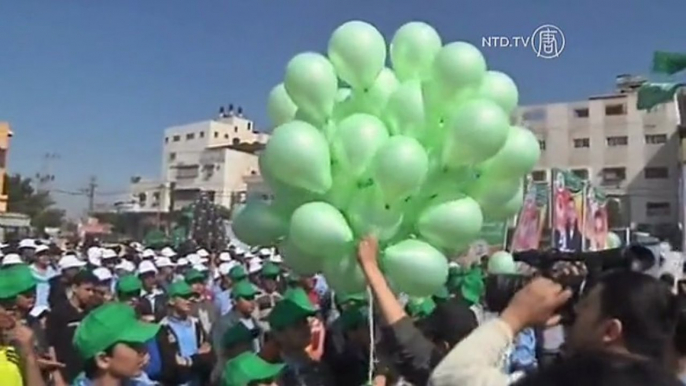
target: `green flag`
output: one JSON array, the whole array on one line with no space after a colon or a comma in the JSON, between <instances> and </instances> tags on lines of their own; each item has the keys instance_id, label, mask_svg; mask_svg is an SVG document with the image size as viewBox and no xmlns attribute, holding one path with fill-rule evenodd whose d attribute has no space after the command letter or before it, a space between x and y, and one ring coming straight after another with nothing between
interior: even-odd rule
<instances>
[{"instance_id":1,"label":"green flag","mask_svg":"<svg viewBox=\"0 0 686 386\"><path fill-rule=\"evenodd\" d=\"M673 100L675 94L679 88L684 85L680 83L654 83L646 82L638 89L637 108L639 110L649 110L660 104L667 103Z\"/></svg>"},{"instance_id":2,"label":"green flag","mask_svg":"<svg viewBox=\"0 0 686 386\"><path fill-rule=\"evenodd\" d=\"M655 51L653 59L653 72L673 75L686 69L686 53L676 53L660 51Z\"/></svg>"}]
</instances>

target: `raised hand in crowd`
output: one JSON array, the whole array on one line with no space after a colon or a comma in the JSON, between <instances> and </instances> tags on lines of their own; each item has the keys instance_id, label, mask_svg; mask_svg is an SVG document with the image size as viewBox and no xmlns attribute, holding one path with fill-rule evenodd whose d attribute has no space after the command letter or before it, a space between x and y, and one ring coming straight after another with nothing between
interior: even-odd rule
<instances>
[{"instance_id":1,"label":"raised hand in crowd","mask_svg":"<svg viewBox=\"0 0 686 386\"><path fill-rule=\"evenodd\" d=\"M566 303L572 296L572 291L568 289L564 289L561 285L547 278L540 277L534 279L527 285L516 293L505 310L501 313L501 319L507 323L515 334L516 333L527 327L538 326L551 326L559 323L560 317L557 313L560 307Z\"/></svg>"}]
</instances>

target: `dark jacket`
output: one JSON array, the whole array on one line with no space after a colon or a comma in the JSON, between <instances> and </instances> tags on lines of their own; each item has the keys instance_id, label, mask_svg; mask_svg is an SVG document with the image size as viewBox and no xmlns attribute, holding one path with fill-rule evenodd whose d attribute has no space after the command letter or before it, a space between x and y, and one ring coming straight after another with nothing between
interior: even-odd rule
<instances>
[{"instance_id":1,"label":"dark jacket","mask_svg":"<svg viewBox=\"0 0 686 386\"><path fill-rule=\"evenodd\" d=\"M166 293L161 293L155 296L154 307L149 299L145 296L141 296L137 308L137 312L141 315L150 315L154 316L155 322L159 322L165 317L167 316L167 306L168 298Z\"/></svg>"},{"instance_id":2,"label":"dark jacket","mask_svg":"<svg viewBox=\"0 0 686 386\"><path fill-rule=\"evenodd\" d=\"M191 356L190 361L190 366L183 366L177 363L176 357L180 352L179 342L178 338L164 318L160 323L160 329L157 335L157 341L160 353L162 367L162 371L158 378L155 380L165 385L174 385L188 381L193 376L198 376L202 385L207 384L215 361L215 356L213 352L205 354L196 354ZM199 347L206 342L211 344L207 335L196 318L191 318L195 329L197 342Z\"/></svg>"},{"instance_id":3,"label":"dark jacket","mask_svg":"<svg viewBox=\"0 0 686 386\"><path fill-rule=\"evenodd\" d=\"M329 368L327 363L323 361L319 362L309 360L305 363L290 363L286 360L286 366L281 376L279 386L333 386L337 385L334 381L334 377Z\"/></svg>"},{"instance_id":4,"label":"dark jacket","mask_svg":"<svg viewBox=\"0 0 686 386\"><path fill-rule=\"evenodd\" d=\"M48 280L50 287L48 297L48 303L51 309L53 309L61 303L68 301L67 292L66 293L67 288L62 281L62 277L58 275Z\"/></svg>"}]
</instances>

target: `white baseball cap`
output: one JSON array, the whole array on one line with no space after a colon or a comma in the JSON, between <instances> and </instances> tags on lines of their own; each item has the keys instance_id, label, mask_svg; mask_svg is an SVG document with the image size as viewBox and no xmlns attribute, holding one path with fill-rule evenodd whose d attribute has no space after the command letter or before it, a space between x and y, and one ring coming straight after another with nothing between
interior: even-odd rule
<instances>
[{"instance_id":1,"label":"white baseball cap","mask_svg":"<svg viewBox=\"0 0 686 386\"><path fill-rule=\"evenodd\" d=\"M202 258L206 258L210 255L208 251L204 249L200 249L195 253Z\"/></svg>"},{"instance_id":2,"label":"white baseball cap","mask_svg":"<svg viewBox=\"0 0 686 386\"><path fill-rule=\"evenodd\" d=\"M156 256L154 251L150 249L144 249L142 253L142 258L144 259L149 258L153 258Z\"/></svg>"},{"instance_id":3,"label":"white baseball cap","mask_svg":"<svg viewBox=\"0 0 686 386\"><path fill-rule=\"evenodd\" d=\"M139 253L143 251L143 246L141 243L137 242L132 242L131 244L130 242L130 247L134 249L135 251L139 252Z\"/></svg>"},{"instance_id":4,"label":"white baseball cap","mask_svg":"<svg viewBox=\"0 0 686 386\"><path fill-rule=\"evenodd\" d=\"M155 260L155 264L158 268L169 267L173 267L175 266L171 259L167 257L160 257Z\"/></svg>"},{"instance_id":5,"label":"white baseball cap","mask_svg":"<svg viewBox=\"0 0 686 386\"><path fill-rule=\"evenodd\" d=\"M272 250L268 248L261 248L258 252L258 254L264 256L268 256L272 254Z\"/></svg>"},{"instance_id":6,"label":"white baseball cap","mask_svg":"<svg viewBox=\"0 0 686 386\"><path fill-rule=\"evenodd\" d=\"M60 269L79 268L83 267L87 264L85 262L78 259L75 255L71 254L67 254L60 259L58 263L58 266Z\"/></svg>"},{"instance_id":7,"label":"white baseball cap","mask_svg":"<svg viewBox=\"0 0 686 386\"><path fill-rule=\"evenodd\" d=\"M50 248L46 245L38 245L35 250L35 252L36 254L48 251L49 249Z\"/></svg>"},{"instance_id":8,"label":"white baseball cap","mask_svg":"<svg viewBox=\"0 0 686 386\"><path fill-rule=\"evenodd\" d=\"M22 264L23 262L21 258L18 254L12 253L11 253L7 255L2 259L2 266L8 266L13 265Z\"/></svg>"},{"instance_id":9,"label":"white baseball cap","mask_svg":"<svg viewBox=\"0 0 686 386\"><path fill-rule=\"evenodd\" d=\"M122 260L115 266L115 270L122 270L131 273L135 271L136 269L135 265L131 262L127 260Z\"/></svg>"},{"instance_id":10,"label":"white baseball cap","mask_svg":"<svg viewBox=\"0 0 686 386\"><path fill-rule=\"evenodd\" d=\"M112 272L108 269L103 267L99 267L99 268L94 269L92 273L97 277L100 282L110 280L113 278Z\"/></svg>"},{"instance_id":11,"label":"white baseball cap","mask_svg":"<svg viewBox=\"0 0 686 386\"><path fill-rule=\"evenodd\" d=\"M157 273L158 271L154 264L150 261L149 260L145 260L140 263L140 264L138 268L138 273L139 275L152 272Z\"/></svg>"},{"instance_id":12,"label":"white baseball cap","mask_svg":"<svg viewBox=\"0 0 686 386\"><path fill-rule=\"evenodd\" d=\"M24 239L19 242L18 248L31 248L35 249L36 247L36 245L35 240L31 239Z\"/></svg>"},{"instance_id":13,"label":"white baseball cap","mask_svg":"<svg viewBox=\"0 0 686 386\"><path fill-rule=\"evenodd\" d=\"M248 269L248 273L251 274L259 272L262 268L263 265L261 259L257 258L254 258L250 260Z\"/></svg>"},{"instance_id":14,"label":"white baseball cap","mask_svg":"<svg viewBox=\"0 0 686 386\"><path fill-rule=\"evenodd\" d=\"M201 264L196 264L198 265L193 265L192 268L200 272L204 272L208 271L208 268L205 266Z\"/></svg>"},{"instance_id":15,"label":"white baseball cap","mask_svg":"<svg viewBox=\"0 0 686 386\"><path fill-rule=\"evenodd\" d=\"M93 265L98 267L101 266L101 259L103 254L103 250L101 248L93 246L88 249L87 252L88 261Z\"/></svg>"},{"instance_id":16,"label":"white baseball cap","mask_svg":"<svg viewBox=\"0 0 686 386\"><path fill-rule=\"evenodd\" d=\"M228 262L233 260L230 253L228 252L221 252L219 255L219 260L223 262Z\"/></svg>"},{"instance_id":17,"label":"white baseball cap","mask_svg":"<svg viewBox=\"0 0 686 386\"><path fill-rule=\"evenodd\" d=\"M186 258L181 258L177 260L176 265L177 267L181 267L188 266L190 263L188 259Z\"/></svg>"},{"instance_id":18,"label":"white baseball cap","mask_svg":"<svg viewBox=\"0 0 686 386\"><path fill-rule=\"evenodd\" d=\"M204 264L208 262L208 259L200 256L196 254L190 254L186 256L187 259L191 265L200 265Z\"/></svg>"},{"instance_id":19,"label":"white baseball cap","mask_svg":"<svg viewBox=\"0 0 686 386\"><path fill-rule=\"evenodd\" d=\"M173 249L169 247L166 247L162 249L161 254L163 257L167 257L170 258L177 255L177 254Z\"/></svg>"},{"instance_id":20,"label":"white baseball cap","mask_svg":"<svg viewBox=\"0 0 686 386\"><path fill-rule=\"evenodd\" d=\"M278 264L283 263L283 259L281 255L277 254L273 254L269 259L270 262L276 263Z\"/></svg>"},{"instance_id":21,"label":"white baseball cap","mask_svg":"<svg viewBox=\"0 0 686 386\"><path fill-rule=\"evenodd\" d=\"M101 254L101 258L104 259L109 259L118 257L117 253L113 250L108 248L109 249L103 249Z\"/></svg>"}]
</instances>

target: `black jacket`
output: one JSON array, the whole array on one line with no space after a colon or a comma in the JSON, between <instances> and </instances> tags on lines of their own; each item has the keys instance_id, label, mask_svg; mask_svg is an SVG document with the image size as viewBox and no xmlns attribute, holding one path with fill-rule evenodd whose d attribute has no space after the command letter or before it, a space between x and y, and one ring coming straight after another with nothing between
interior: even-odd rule
<instances>
[{"instance_id":1,"label":"black jacket","mask_svg":"<svg viewBox=\"0 0 686 386\"><path fill-rule=\"evenodd\" d=\"M180 352L179 341L176 335L164 318L160 323L160 329L156 337L160 353L162 365L162 372L157 380L164 385L175 385L186 382L193 376L198 376L202 385L208 384L215 360L215 356L213 352L205 354L196 354L191 356L189 366L184 366L177 363L176 357ZM211 344L206 333L196 318L190 318L194 325L198 347L202 346L205 342Z\"/></svg>"},{"instance_id":2,"label":"black jacket","mask_svg":"<svg viewBox=\"0 0 686 386\"><path fill-rule=\"evenodd\" d=\"M168 298L166 293L161 293L155 296L154 307L153 306L148 298L144 296L141 296L137 308L137 312L141 315L145 316L150 315L154 316L155 322L159 322L165 317L167 316L167 306Z\"/></svg>"}]
</instances>

